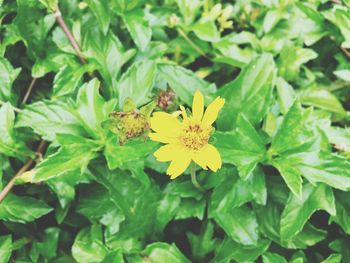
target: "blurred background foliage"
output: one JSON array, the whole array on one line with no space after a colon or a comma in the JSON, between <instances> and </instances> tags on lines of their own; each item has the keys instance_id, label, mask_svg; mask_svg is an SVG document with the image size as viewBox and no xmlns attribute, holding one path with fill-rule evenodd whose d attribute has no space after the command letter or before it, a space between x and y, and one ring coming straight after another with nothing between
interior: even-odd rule
<instances>
[{"instance_id":1,"label":"blurred background foliage","mask_svg":"<svg viewBox=\"0 0 350 263\"><path fill-rule=\"evenodd\" d=\"M321 262L325 263L348 262L350 257L350 132L349 128L350 88L350 0L246 0L228 1L198 0L5 0L0 2L0 186L6 194L0 204L0 262L105 262L180 262ZM219 117L213 141L220 152L225 165L216 173L198 170L200 183L206 191L202 193L192 186L188 173L171 182L165 174L166 165L157 162L152 155L158 144L147 140L147 119L152 109L173 112L181 104L191 105L193 93L201 89L207 103L220 94L227 101ZM16 185L7 192L5 187L9 182Z\"/></svg>"}]
</instances>

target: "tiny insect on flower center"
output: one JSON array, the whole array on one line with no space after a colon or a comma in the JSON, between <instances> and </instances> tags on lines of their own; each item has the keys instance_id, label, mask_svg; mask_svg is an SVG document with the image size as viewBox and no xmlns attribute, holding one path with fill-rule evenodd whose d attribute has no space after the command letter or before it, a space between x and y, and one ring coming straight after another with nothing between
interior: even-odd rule
<instances>
[{"instance_id":1,"label":"tiny insect on flower center","mask_svg":"<svg viewBox=\"0 0 350 263\"><path fill-rule=\"evenodd\" d=\"M206 127L204 126L200 123L193 123L191 122L186 125L182 131L180 138L181 143L188 148L195 151L199 150L206 145L207 145L209 140L212 129L212 127Z\"/></svg>"}]
</instances>

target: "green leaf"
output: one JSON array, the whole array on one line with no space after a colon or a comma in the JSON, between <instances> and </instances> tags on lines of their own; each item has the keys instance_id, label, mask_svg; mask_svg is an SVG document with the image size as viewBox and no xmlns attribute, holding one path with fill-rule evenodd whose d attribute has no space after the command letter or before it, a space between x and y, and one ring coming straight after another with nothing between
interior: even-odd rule
<instances>
[{"instance_id":1,"label":"green leaf","mask_svg":"<svg viewBox=\"0 0 350 263\"><path fill-rule=\"evenodd\" d=\"M89 185L84 187L80 193L80 197L78 203L76 211L84 216L89 219L93 224L98 222L107 227L107 231L111 234L114 234L118 232L120 228L120 223L125 220L125 216L117 205L110 199L109 192L101 186L95 185Z\"/></svg>"},{"instance_id":2,"label":"green leaf","mask_svg":"<svg viewBox=\"0 0 350 263\"><path fill-rule=\"evenodd\" d=\"M44 101L39 101L27 106L18 114L18 118L16 123L16 127L31 127L34 131L36 133L42 136L42 138L49 141L53 141L56 137L57 134L60 134L85 135L86 133L82 126L81 126L78 118L72 113L73 109L69 111L69 107L63 104L58 102Z\"/></svg>"},{"instance_id":3,"label":"green leaf","mask_svg":"<svg viewBox=\"0 0 350 263\"><path fill-rule=\"evenodd\" d=\"M127 28L130 33L133 40L137 46L141 51L145 51L151 39L152 35L152 31L146 18L143 10L139 9L135 9L127 12L123 15L123 19L125 23Z\"/></svg>"},{"instance_id":4,"label":"green leaf","mask_svg":"<svg viewBox=\"0 0 350 263\"><path fill-rule=\"evenodd\" d=\"M143 60L132 65L124 75L123 75L118 83L119 99L119 107L122 108L126 99L130 97L137 106L141 106L150 100L150 93L154 85L156 74L156 65L153 61Z\"/></svg>"},{"instance_id":5,"label":"green leaf","mask_svg":"<svg viewBox=\"0 0 350 263\"><path fill-rule=\"evenodd\" d=\"M349 200L350 194L347 192L343 192L337 191L335 192L336 202L336 215L331 217L330 220L335 222L342 228L345 233L350 234L350 212L349 214L350 208L350 198Z\"/></svg>"},{"instance_id":6,"label":"green leaf","mask_svg":"<svg viewBox=\"0 0 350 263\"><path fill-rule=\"evenodd\" d=\"M284 117L283 121L280 126L275 136L272 141L271 147L270 147L269 151L272 155L277 154L282 154L288 151L299 147L303 145L309 140L313 139L313 134L306 128L304 123L302 109L300 103L296 100L287 113Z\"/></svg>"},{"instance_id":7,"label":"green leaf","mask_svg":"<svg viewBox=\"0 0 350 263\"><path fill-rule=\"evenodd\" d=\"M203 18L198 21L198 22L194 24L193 29L194 33L203 41L216 42L220 39L220 34L216 26L214 21L210 19L204 18Z\"/></svg>"},{"instance_id":8,"label":"green leaf","mask_svg":"<svg viewBox=\"0 0 350 263\"><path fill-rule=\"evenodd\" d=\"M96 153L101 147L93 141L85 138L72 135L61 135L57 138L62 145L59 150L45 158L44 160L37 165L33 179L34 182L38 182L45 181L52 178L57 177L66 173L72 171L79 169L81 173L85 170L90 161L96 157Z\"/></svg>"},{"instance_id":9,"label":"green leaf","mask_svg":"<svg viewBox=\"0 0 350 263\"><path fill-rule=\"evenodd\" d=\"M110 21L110 17L111 19L109 12L110 12L109 5L108 7L109 1L107 0L87 0L86 3L88 4L96 18L104 34L106 35L109 28Z\"/></svg>"},{"instance_id":10,"label":"green leaf","mask_svg":"<svg viewBox=\"0 0 350 263\"><path fill-rule=\"evenodd\" d=\"M33 157L33 154L31 150L27 148L27 147L23 141L19 139L14 129L14 124L15 116L13 108L9 103L6 103L0 107L0 135L1 133L0 140L0 153L4 154L7 156L11 156L23 160L29 157Z\"/></svg>"},{"instance_id":11,"label":"green leaf","mask_svg":"<svg viewBox=\"0 0 350 263\"><path fill-rule=\"evenodd\" d=\"M224 229L225 233L235 241L241 244L246 245L257 245L259 237L258 232L258 223L255 216L254 212L246 206L234 208L229 211L224 213L222 212L214 216L214 220Z\"/></svg>"},{"instance_id":12,"label":"green leaf","mask_svg":"<svg viewBox=\"0 0 350 263\"><path fill-rule=\"evenodd\" d=\"M264 31L267 33L271 31L277 24L279 21L283 19L284 14L284 10L278 9L270 9L266 14L264 18L263 25Z\"/></svg>"},{"instance_id":13,"label":"green leaf","mask_svg":"<svg viewBox=\"0 0 350 263\"><path fill-rule=\"evenodd\" d=\"M215 257L213 262L220 263L226 263L232 260L239 262L253 262L262 254L269 248L271 241L264 239L260 240L256 246L245 246L235 242L229 238L225 238L220 247L218 247Z\"/></svg>"},{"instance_id":14,"label":"green leaf","mask_svg":"<svg viewBox=\"0 0 350 263\"><path fill-rule=\"evenodd\" d=\"M236 122L236 128L231 132L216 132L214 136L214 144L218 149L224 162L231 163L237 166L240 175L243 179L247 179L251 174L254 170L259 162L262 162L265 158L266 153L266 149L262 140L259 135L254 128L243 114L238 114Z\"/></svg>"},{"instance_id":15,"label":"green leaf","mask_svg":"<svg viewBox=\"0 0 350 263\"><path fill-rule=\"evenodd\" d=\"M84 74L91 69L91 65L80 65L74 66L70 65L66 65L62 67L61 67L57 74L55 75L53 89L53 98L57 98L61 96L70 95L75 93L77 88L81 82L82 79Z\"/></svg>"},{"instance_id":16,"label":"green leaf","mask_svg":"<svg viewBox=\"0 0 350 263\"><path fill-rule=\"evenodd\" d=\"M12 237L11 235L7 235L5 236L0 236L0 263L8 263L11 256L13 247L12 246Z\"/></svg>"},{"instance_id":17,"label":"green leaf","mask_svg":"<svg viewBox=\"0 0 350 263\"><path fill-rule=\"evenodd\" d=\"M114 135L109 136L104 148L103 152L105 156L107 161L108 167L112 170L118 167L120 167L128 162L134 161L147 156L155 149L156 143L149 140L145 141L142 139L135 139L128 141L123 145L119 145L117 139L118 138Z\"/></svg>"},{"instance_id":18,"label":"green leaf","mask_svg":"<svg viewBox=\"0 0 350 263\"><path fill-rule=\"evenodd\" d=\"M103 239L101 226L97 225L92 225L92 226L82 229L78 234L75 239L74 243L72 247L72 254L75 260L79 262L84 262L89 263L100 262L104 259L107 254L107 248L103 244Z\"/></svg>"},{"instance_id":19,"label":"green leaf","mask_svg":"<svg viewBox=\"0 0 350 263\"><path fill-rule=\"evenodd\" d=\"M21 71L21 69L20 68L14 69L10 63L4 58L0 56L0 100L4 101L8 101L14 104L16 100L16 93L12 91L12 85L14 81L18 76Z\"/></svg>"},{"instance_id":20,"label":"green leaf","mask_svg":"<svg viewBox=\"0 0 350 263\"><path fill-rule=\"evenodd\" d=\"M343 115L346 115L346 112L338 98L327 90L323 89L306 89L299 93L299 97L302 104L317 107L321 109L336 113Z\"/></svg>"},{"instance_id":21,"label":"green leaf","mask_svg":"<svg viewBox=\"0 0 350 263\"><path fill-rule=\"evenodd\" d=\"M29 197L22 197L16 196L12 194L9 194L0 205L0 219L6 221L16 222L20 223L24 223L33 221L49 213L53 209L42 201Z\"/></svg>"},{"instance_id":22,"label":"green leaf","mask_svg":"<svg viewBox=\"0 0 350 263\"><path fill-rule=\"evenodd\" d=\"M238 77L221 88L217 93L226 100L223 110L221 112L217 121L219 128L223 130L233 130L237 117L239 113L243 113L253 126L254 126L264 118L271 103L273 98L272 93L274 85L275 75L276 71L274 62L272 56L269 54L263 54L249 63L241 72Z\"/></svg>"},{"instance_id":23,"label":"green leaf","mask_svg":"<svg viewBox=\"0 0 350 263\"><path fill-rule=\"evenodd\" d=\"M345 81L350 82L350 69L344 69L342 70L337 70L333 72L337 77Z\"/></svg>"},{"instance_id":24,"label":"green leaf","mask_svg":"<svg viewBox=\"0 0 350 263\"><path fill-rule=\"evenodd\" d=\"M297 47L297 46L286 45L281 52L277 63L278 65L279 75L285 79L285 80L290 81L294 79L298 76L301 66L310 60L314 59L319 55L311 49Z\"/></svg>"},{"instance_id":25,"label":"green leaf","mask_svg":"<svg viewBox=\"0 0 350 263\"><path fill-rule=\"evenodd\" d=\"M170 244L165 243L157 242L149 245L142 251L142 255L146 256L151 262L158 263L168 262L177 263L188 263L190 262L180 251L176 246L175 244L170 245Z\"/></svg>"},{"instance_id":26,"label":"green leaf","mask_svg":"<svg viewBox=\"0 0 350 263\"><path fill-rule=\"evenodd\" d=\"M214 227L213 222L209 221L205 223L204 224L199 235L197 236L190 232L187 233L188 238L191 245L192 255L193 253L194 257L199 258L199 259L204 258L207 254L211 252L215 249L217 242L216 238L214 238Z\"/></svg>"},{"instance_id":27,"label":"green leaf","mask_svg":"<svg viewBox=\"0 0 350 263\"><path fill-rule=\"evenodd\" d=\"M350 16L349 18L350 11L347 9L337 8L336 5L333 9L322 12L322 15L328 20L337 26L341 33L344 39L343 43L342 41L342 46L346 48L350 48Z\"/></svg>"},{"instance_id":28,"label":"green leaf","mask_svg":"<svg viewBox=\"0 0 350 263\"><path fill-rule=\"evenodd\" d=\"M103 98L99 93L99 88L100 84L97 79L94 79L80 87L77 99L76 108L80 120L85 129L89 134L93 138L97 139L101 137L103 132L101 125L101 122L107 118L109 112L104 109L105 102ZM109 110L112 111L112 109Z\"/></svg>"},{"instance_id":29,"label":"green leaf","mask_svg":"<svg viewBox=\"0 0 350 263\"><path fill-rule=\"evenodd\" d=\"M213 193L210 199L209 212L209 217L213 216L217 213L226 212L230 211L233 208L238 207L246 203L251 201L255 201L256 203L264 205L266 202L266 194L265 175L261 169L256 169L252 174L247 180L243 180L238 177L231 168L231 173L217 186L214 188Z\"/></svg>"},{"instance_id":30,"label":"green leaf","mask_svg":"<svg viewBox=\"0 0 350 263\"><path fill-rule=\"evenodd\" d=\"M303 180L302 179L301 174L298 168L292 165L288 162L288 156L285 158L281 158L274 160L273 160L271 164L276 168L277 168L279 172L283 179L286 183L289 188L296 196L301 197L302 193L302 184Z\"/></svg>"},{"instance_id":31,"label":"green leaf","mask_svg":"<svg viewBox=\"0 0 350 263\"><path fill-rule=\"evenodd\" d=\"M278 254L269 252L265 252L267 253L264 253L262 259L263 259L263 263L288 263L288 261L283 257Z\"/></svg>"},{"instance_id":32,"label":"green leaf","mask_svg":"<svg viewBox=\"0 0 350 263\"><path fill-rule=\"evenodd\" d=\"M287 240L293 237L299 233L302 229L305 224L314 212L321 209L327 211L330 215L335 215L336 211L334 198L333 193L331 188L324 184L318 184L317 186L313 186L310 184L308 184L303 187L302 198L300 199L292 194L290 195L281 217L281 240Z\"/></svg>"},{"instance_id":33,"label":"green leaf","mask_svg":"<svg viewBox=\"0 0 350 263\"><path fill-rule=\"evenodd\" d=\"M196 90L202 91L204 97L207 104L213 100L213 96L216 90L215 84L211 84L202 79L197 76L191 71L179 66L169 64L159 63L157 65L160 76L168 83L171 89L175 91L176 95L184 101L188 105L192 104L193 95Z\"/></svg>"},{"instance_id":34,"label":"green leaf","mask_svg":"<svg viewBox=\"0 0 350 263\"><path fill-rule=\"evenodd\" d=\"M182 16L184 20L186 25L188 25L192 23L196 16L198 11L202 4L202 2L198 0L176 0L176 2L178 6Z\"/></svg>"},{"instance_id":35,"label":"green leaf","mask_svg":"<svg viewBox=\"0 0 350 263\"><path fill-rule=\"evenodd\" d=\"M297 165L304 177L312 183L322 182L340 190L349 191L350 187L350 162L346 158L334 154L322 153L317 156L309 154L304 155L300 160L299 163L293 164L291 165Z\"/></svg>"},{"instance_id":36,"label":"green leaf","mask_svg":"<svg viewBox=\"0 0 350 263\"><path fill-rule=\"evenodd\" d=\"M331 254L331 255L321 262L322 263L341 263L342 261L342 255L340 254Z\"/></svg>"}]
</instances>

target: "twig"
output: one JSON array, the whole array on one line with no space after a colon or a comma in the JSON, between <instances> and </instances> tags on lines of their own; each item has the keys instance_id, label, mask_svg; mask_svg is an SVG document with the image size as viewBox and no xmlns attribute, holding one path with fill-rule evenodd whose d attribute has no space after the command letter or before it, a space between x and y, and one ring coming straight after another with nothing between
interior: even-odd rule
<instances>
[{"instance_id":1,"label":"twig","mask_svg":"<svg viewBox=\"0 0 350 263\"><path fill-rule=\"evenodd\" d=\"M345 48L344 47L340 47L340 48L346 56L350 59L350 51L349 51Z\"/></svg>"},{"instance_id":2,"label":"twig","mask_svg":"<svg viewBox=\"0 0 350 263\"><path fill-rule=\"evenodd\" d=\"M196 175L196 165L195 163L191 163L190 166L190 172L192 184L193 184L195 188L196 188L201 192L205 192L205 191L202 187L197 180Z\"/></svg>"},{"instance_id":3,"label":"twig","mask_svg":"<svg viewBox=\"0 0 350 263\"><path fill-rule=\"evenodd\" d=\"M201 48L196 45L186 34L181 28L177 28L178 33L194 48L197 52L208 59L210 59Z\"/></svg>"},{"instance_id":4,"label":"twig","mask_svg":"<svg viewBox=\"0 0 350 263\"><path fill-rule=\"evenodd\" d=\"M20 113L22 110L18 108L12 106L12 107L15 112ZM3 106L6 102L0 100L0 106Z\"/></svg>"},{"instance_id":5,"label":"twig","mask_svg":"<svg viewBox=\"0 0 350 263\"><path fill-rule=\"evenodd\" d=\"M342 2L339 0L332 0L330 1L336 4L341 5L342 5Z\"/></svg>"},{"instance_id":6,"label":"twig","mask_svg":"<svg viewBox=\"0 0 350 263\"><path fill-rule=\"evenodd\" d=\"M22 175L25 172L33 165L35 161L31 158L30 157L27 161L20 169L15 175L7 184L2 190L0 193L0 203L3 201L12 189L18 177ZM46 142L42 140L40 142L36 151L36 153L38 156L42 155L44 151L46 146Z\"/></svg>"},{"instance_id":7,"label":"twig","mask_svg":"<svg viewBox=\"0 0 350 263\"><path fill-rule=\"evenodd\" d=\"M57 22L63 30L70 42L77 54L82 64L86 64L86 61L82 54L82 53L79 46L74 37L69 29L66 24L58 7L57 8L54 14L55 17Z\"/></svg>"},{"instance_id":8,"label":"twig","mask_svg":"<svg viewBox=\"0 0 350 263\"><path fill-rule=\"evenodd\" d=\"M26 92L21 104L22 104L22 105L26 103L31 93L32 89L33 89L35 84L37 80L37 78L33 78Z\"/></svg>"}]
</instances>

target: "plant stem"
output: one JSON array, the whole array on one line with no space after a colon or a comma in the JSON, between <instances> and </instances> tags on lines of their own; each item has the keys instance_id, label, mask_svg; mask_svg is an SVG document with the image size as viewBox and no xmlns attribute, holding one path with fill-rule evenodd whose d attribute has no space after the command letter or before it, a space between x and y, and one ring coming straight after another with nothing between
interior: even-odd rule
<instances>
[{"instance_id":1,"label":"plant stem","mask_svg":"<svg viewBox=\"0 0 350 263\"><path fill-rule=\"evenodd\" d=\"M340 47L344 54L350 59L350 51L349 51L345 48L344 47Z\"/></svg>"},{"instance_id":2,"label":"plant stem","mask_svg":"<svg viewBox=\"0 0 350 263\"><path fill-rule=\"evenodd\" d=\"M58 7L57 8L54 14L57 22L62 29L66 35L70 42L77 54L82 64L86 64L86 61L82 54L82 53L78 44L73 35L66 24Z\"/></svg>"},{"instance_id":3,"label":"plant stem","mask_svg":"<svg viewBox=\"0 0 350 263\"><path fill-rule=\"evenodd\" d=\"M186 34L181 28L177 28L178 33L194 48L197 52L208 59L210 59L201 48L196 45Z\"/></svg>"},{"instance_id":4,"label":"plant stem","mask_svg":"<svg viewBox=\"0 0 350 263\"><path fill-rule=\"evenodd\" d=\"M27 161L20 169L15 175L7 184L2 190L0 193L0 203L3 201L12 189L15 183L16 179L29 169L34 163L35 161L31 158L30 157ZM37 148L36 152L38 156L42 155L46 147L46 142L41 140Z\"/></svg>"},{"instance_id":5,"label":"plant stem","mask_svg":"<svg viewBox=\"0 0 350 263\"><path fill-rule=\"evenodd\" d=\"M190 171L192 184L200 191L202 192L206 192L205 191L202 187L198 182L196 176L196 164L192 162L190 166Z\"/></svg>"},{"instance_id":6,"label":"plant stem","mask_svg":"<svg viewBox=\"0 0 350 263\"><path fill-rule=\"evenodd\" d=\"M37 78L33 78L26 92L21 104L22 104L22 105L26 103L29 97L31 92L34 87L35 84L37 80Z\"/></svg>"}]
</instances>

